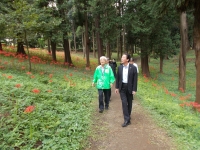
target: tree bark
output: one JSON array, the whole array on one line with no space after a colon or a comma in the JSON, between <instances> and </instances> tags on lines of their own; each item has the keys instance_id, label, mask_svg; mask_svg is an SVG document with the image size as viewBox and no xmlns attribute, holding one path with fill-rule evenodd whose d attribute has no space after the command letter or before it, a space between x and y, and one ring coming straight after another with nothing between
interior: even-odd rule
<instances>
[{"instance_id":1,"label":"tree bark","mask_svg":"<svg viewBox=\"0 0 200 150\"><path fill-rule=\"evenodd\" d=\"M117 60L120 60L119 51L120 51L119 46L119 36L117 39Z\"/></svg>"},{"instance_id":2,"label":"tree bark","mask_svg":"<svg viewBox=\"0 0 200 150\"><path fill-rule=\"evenodd\" d=\"M49 43L51 43L52 55L53 62L54 60L56 62L57 61L56 54L56 42L52 41Z\"/></svg>"},{"instance_id":3,"label":"tree bark","mask_svg":"<svg viewBox=\"0 0 200 150\"><path fill-rule=\"evenodd\" d=\"M17 55L20 54L26 55L26 53L24 49L23 42L19 41L17 43Z\"/></svg>"},{"instance_id":4,"label":"tree bark","mask_svg":"<svg viewBox=\"0 0 200 150\"><path fill-rule=\"evenodd\" d=\"M97 43L96 41L97 45L98 57L99 58L101 58L99 57L104 55L103 50L103 42L100 36L100 31L99 33L100 27L100 14L98 14L95 19L96 34L96 39ZM99 64L100 64L99 59L98 59Z\"/></svg>"},{"instance_id":5,"label":"tree bark","mask_svg":"<svg viewBox=\"0 0 200 150\"><path fill-rule=\"evenodd\" d=\"M188 38L187 33L187 23L186 12L181 12L180 15L180 25L181 41L181 46L179 58L179 84L178 89L180 90L181 88L181 91L185 91L186 89L186 60L187 44L187 40L188 42L187 36Z\"/></svg>"},{"instance_id":6,"label":"tree bark","mask_svg":"<svg viewBox=\"0 0 200 150\"><path fill-rule=\"evenodd\" d=\"M194 47L196 58L195 64L196 66L196 98L195 102L199 103L200 105L200 2L199 0L195 0L194 5L194 28L193 32L194 42Z\"/></svg>"},{"instance_id":7,"label":"tree bark","mask_svg":"<svg viewBox=\"0 0 200 150\"><path fill-rule=\"evenodd\" d=\"M2 44L0 41L0 51L3 51Z\"/></svg>"},{"instance_id":8,"label":"tree bark","mask_svg":"<svg viewBox=\"0 0 200 150\"><path fill-rule=\"evenodd\" d=\"M106 45L106 51L107 57L111 59L111 53L110 49L110 45L109 41Z\"/></svg>"},{"instance_id":9,"label":"tree bark","mask_svg":"<svg viewBox=\"0 0 200 150\"><path fill-rule=\"evenodd\" d=\"M150 76L149 66L148 55L143 55L145 56L141 56L141 64L142 74L147 77L151 77Z\"/></svg>"},{"instance_id":10,"label":"tree bark","mask_svg":"<svg viewBox=\"0 0 200 150\"><path fill-rule=\"evenodd\" d=\"M63 40L64 54L65 58L64 63L69 64L67 65L73 66L73 64L71 58L69 47L69 43L68 39L66 39L63 35ZM66 35L67 35L67 33L63 34Z\"/></svg>"},{"instance_id":11,"label":"tree bark","mask_svg":"<svg viewBox=\"0 0 200 150\"><path fill-rule=\"evenodd\" d=\"M83 57L84 59L86 54L85 49L85 36L83 31L82 36L82 45L83 53Z\"/></svg>"},{"instance_id":12,"label":"tree bark","mask_svg":"<svg viewBox=\"0 0 200 150\"><path fill-rule=\"evenodd\" d=\"M75 24L73 20L73 33L74 37L73 35L74 39L74 47L75 53L77 53L76 42L76 37Z\"/></svg>"},{"instance_id":13,"label":"tree bark","mask_svg":"<svg viewBox=\"0 0 200 150\"><path fill-rule=\"evenodd\" d=\"M94 58L96 58L96 54L95 45L95 33L94 30L92 34L93 44L93 54Z\"/></svg>"},{"instance_id":14,"label":"tree bark","mask_svg":"<svg viewBox=\"0 0 200 150\"><path fill-rule=\"evenodd\" d=\"M163 63L164 57L162 56L160 56L160 73L163 73Z\"/></svg>"},{"instance_id":15,"label":"tree bark","mask_svg":"<svg viewBox=\"0 0 200 150\"><path fill-rule=\"evenodd\" d=\"M51 45L50 47L51 43L50 39L48 39L48 52L50 55L51 51Z\"/></svg>"},{"instance_id":16,"label":"tree bark","mask_svg":"<svg viewBox=\"0 0 200 150\"><path fill-rule=\"evenodd\" d=\"M85 41L86 55L86 69L90 68L90 64L89 55L90 51L89 47L90 43L88 33L88 19L87 12L85 12Z\"/></svg>"}]
</instances>

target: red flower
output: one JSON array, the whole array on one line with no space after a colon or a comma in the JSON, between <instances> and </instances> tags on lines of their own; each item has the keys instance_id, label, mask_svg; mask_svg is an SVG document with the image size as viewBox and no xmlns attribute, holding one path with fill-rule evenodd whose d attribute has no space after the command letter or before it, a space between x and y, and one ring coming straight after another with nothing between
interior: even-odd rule
<instances>
[{"instance_id":1,"label":"red flower","mask_svg":"<svg viewBox=\"0 0 200 150\"><path fill-rule=\"evenodd\" d=\"M35 106L28 106L24 111L24 113L31 113L35 108Z\"/></svg>"},{"instance_id":2,"label":"red flower","mask_svg":"<svg viewBox=\"0 0 200 150\"><path fill-rule=\"evenodd\" d=\"M13 78L13 76L9 76L6 78L11 79Z\"/></svg>"},{"instance_id":3,"label":"red flower","mask_svg":"<svg viewBox=\"0 0 200 150\"><path fill-rule=\"evenodd\" d=\"M25 73L28 75L29 75L33 74L30 72Z\"/></svg>"},{"instance_id":4,"label":"red flower","mask_svg":"<svg viewBox=\"0 0 200 150\"><path fill-rule=\"evenodd\" d=\"M21 84L16 84L15 87L20 88L21 86Z\"/></svg>"},{"instance_id":5,"label":"red flower","mask_svg":"<svg viewBox=\"0 0 200 150\"><path fill-rule=\"evenodd\" d=\"M52 78L53 76L53 74L49 74L49 78Z\"/></svg>"},{"instance_id":6,"label":"red flower","mask_svg":"<svg viewBox=\"0 0 200 150\"><path fill-rule=\"evenodd\" d=\"M33 89L32 92L35 93L40 93L40 90L36 89Z\"/></svg>"},{"instance_id":7,"label":"red flower","mask_svg":"<svg viewBox=\"0 0 200 150\"><path fill-rule=\"evenodd\" d=\"M73 74L71 73L68 75L73 76Z\"/></svg>"}]
</instances>

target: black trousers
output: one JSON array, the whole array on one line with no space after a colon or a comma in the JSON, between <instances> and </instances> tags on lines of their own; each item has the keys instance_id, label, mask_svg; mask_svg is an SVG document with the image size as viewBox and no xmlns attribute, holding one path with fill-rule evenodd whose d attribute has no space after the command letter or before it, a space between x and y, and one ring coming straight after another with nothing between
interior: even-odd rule
<instances>
[{"instance_id":1,"label":"black trousers","mask_svg":"<svg viewBox=\"0 0 200 150\"><path fill-rule=\"evenodd\" d=\"M98 89L99 99L99 108L100 110L104 110L104 103L103 96L105 96L105 107L107 107L108 109L109 105L109 101L110 93L109 89Z\"/></svg>"},{"instance_id":2,"label":"black trousers","mask_svg":"<svg viewBox=\"0 0 200 150\"><path fill-rule=\"evenodd\" d=\"M131 95L128 91L128 89L127 84L122 83L124 84L122 84L122 89L120 91L120 95L122 103L122 108L124 117L124 121L130 121L130 117L132 109L132 104L133 96L132 92Z\"/></svg>"}]
</instances>

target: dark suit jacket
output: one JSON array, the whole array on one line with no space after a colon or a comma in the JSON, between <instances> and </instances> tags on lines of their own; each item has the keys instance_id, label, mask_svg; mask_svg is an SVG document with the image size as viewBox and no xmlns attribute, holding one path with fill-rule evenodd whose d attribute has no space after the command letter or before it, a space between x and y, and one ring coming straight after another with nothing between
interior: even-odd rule
<instances>
[{"instance_id":1,"label":"dark suit jacket","mask_svg":"<svg viewBox=\"0 0 200 150\"><path fill-rule=\"evenodd\" d=\"M136 93L137 89L137 84L138 76L137 69L134 65L130 64L129 63L128 74L128 90L131 95L132 91L135 91ZM123 70L123 65L120 65L118 68L117 74L116 77L116 89L119 89L119 93L121 90L122 86L122 82L123 74L122 76Z\"/></svg>"}]
</instances>

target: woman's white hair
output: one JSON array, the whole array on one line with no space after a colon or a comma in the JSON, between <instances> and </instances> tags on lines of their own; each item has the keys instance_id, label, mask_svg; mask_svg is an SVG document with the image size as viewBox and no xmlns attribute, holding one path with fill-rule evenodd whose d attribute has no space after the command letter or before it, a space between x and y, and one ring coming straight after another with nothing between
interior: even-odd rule
<instances>
[{"instance_id":1,"label":"woman's white hair","mask_svg":"<svg viewBox=\"0 0 200 150\"><path fill-rule=\"evenodd\" d=\"M100 60L104 60L107 61L107 57L103 56L102 57L101 55Z\"/></svg>"}]
</instances>

